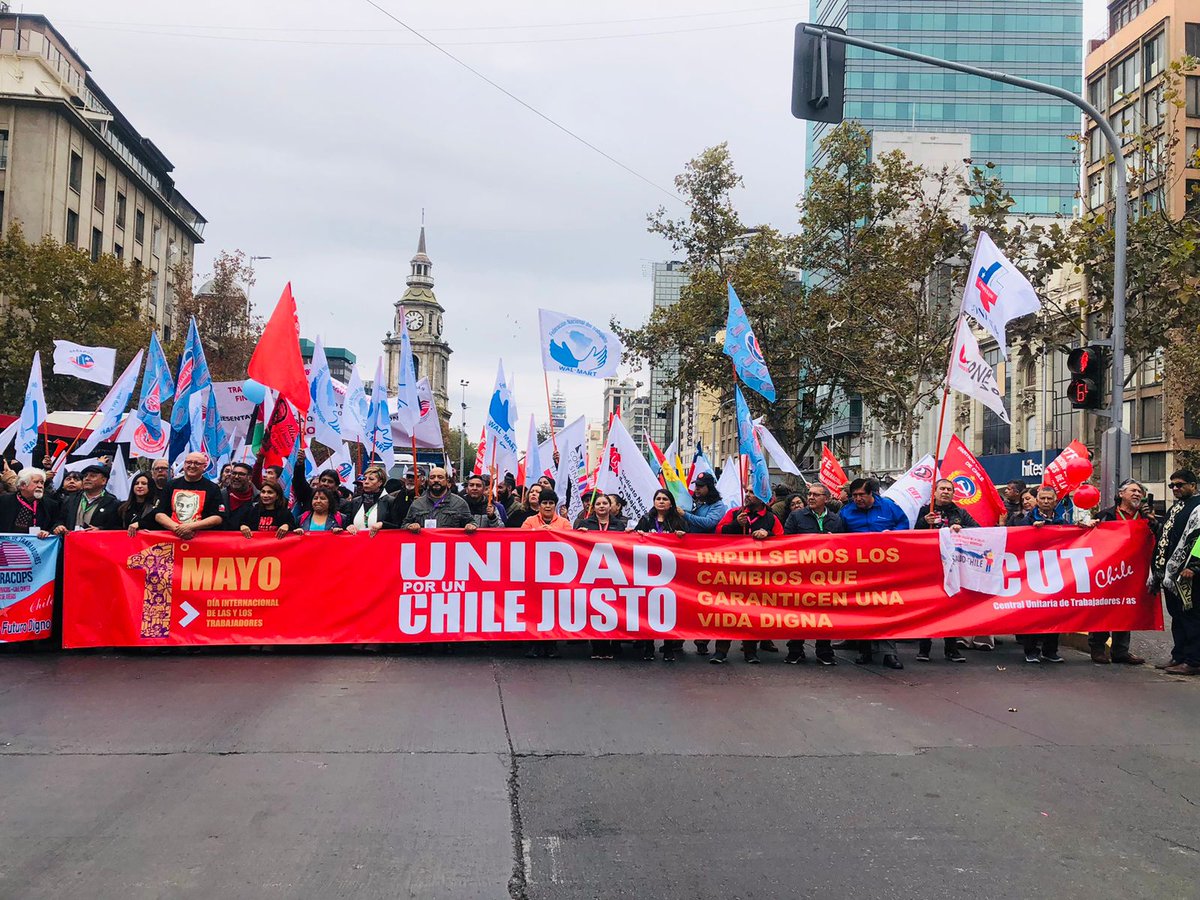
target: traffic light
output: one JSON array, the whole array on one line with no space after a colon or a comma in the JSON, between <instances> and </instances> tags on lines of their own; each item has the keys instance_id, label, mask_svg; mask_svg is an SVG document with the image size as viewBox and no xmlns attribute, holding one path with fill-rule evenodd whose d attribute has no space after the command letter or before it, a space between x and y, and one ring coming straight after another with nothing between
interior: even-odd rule
<instances>
[{"instance_id":1,"label":"traffic light","mask_svg":"<svg viewBox=\"0 0 1200 900\"><path fill-rule=\"evenodd\" d=\"M1106 356L1103 348L1096 346L1085 346L1069 351L1067 364L1071 377L1068 387L1068 397L1074 409L1097 409L1103 407L1102 387L1104 371L1106 367Z\"/></svg>"},{"instance_id":2,"label":"traffic light","mask_svg":"<svg viewBox=\"0 0 1200 900\"><path fill-rule=\"evenodd\" d=\"M846 49L846 44L823 35L807 35L804 29L808 23L798 23L795 34L792 97L792 114L797 118L834 124L840 123L843 119ZM823 30L845 34L843 29L831 26L820 26Z\"/></svg>"}]
</instances>

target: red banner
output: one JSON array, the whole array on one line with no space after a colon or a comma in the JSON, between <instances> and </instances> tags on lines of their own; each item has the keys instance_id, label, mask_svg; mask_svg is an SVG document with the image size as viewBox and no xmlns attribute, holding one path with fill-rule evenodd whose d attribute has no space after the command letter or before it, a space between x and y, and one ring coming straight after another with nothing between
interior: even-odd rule
<instances>
[{"instance_id":1,"label":"red banner","mask_svg":"<svg viewBox=\"0 0 1200 900\"><path fill-rule=\"evenodd\" d=\"M0 643L42 639L50 636L56 583L55 579L60 543L60 538L41 538L31 535L0 534Z\"/></svg>"},{"instance_id":2,"label":"red banner","mask_svg":"<svg viewBox=\"0 0 1200 900\"><path fill-rule=\"evenodd\" d=\"M67 536L64 594L65 647L302 643L377 643L473 640L727 638L892 638L1072 631L1161 629L1161 606L1145 589L1151 543L1144 521L1105 524L1089 531L1075 527L1018 528L1011 531L1001 560L1005 584L1000 594L945 593L937 533L919 532L782 538L761 542L740 538L507 530L367 534L244 537L216 532L185 542L162 534L72 533Z\"/></svg>"}]
</instances>

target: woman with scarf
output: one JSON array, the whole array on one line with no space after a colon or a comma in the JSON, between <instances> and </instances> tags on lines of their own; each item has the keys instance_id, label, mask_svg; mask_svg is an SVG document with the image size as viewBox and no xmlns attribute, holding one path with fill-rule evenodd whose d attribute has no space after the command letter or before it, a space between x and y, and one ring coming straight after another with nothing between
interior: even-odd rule
<instances>
[{"instance_id":1,"label":"woman with scarf","mask_svg":"<svg viewBox=\"0 0 1200 900\"><path fill-rule=\"evenodd\" d=\"M592 503L591 513L577 526L577 530L599 532L617 531L622 532L626 531L627 523L624 517L613 515L610 498L602 493L596 493ZM608 640L591 640L591 659L596 660L610 660L615 658L616 641Z\"/></svg>"},{"instance_id":2,"label":"woman with scarf","mask_svg":"<svg viewBox=\"0 0 1200 900\"><path fill-rule=\"evenodd\" d=\"M678 509L674 496L666 489L658 489L652 499L653 508L640 518L635 528L637 532L652 534L674 534L678 537L684 537L687 527L683 516ZM663 662L674 662L678 651L682 648L682 641L666 640L663 647ZM637 642L641 649L643 661L653 661L655 650L654 640Z\"/></svg>"},{"instance_id":3,"label":"woman with scarf","mask_svg":"<svg viewBox=\"0 0 1200 900\"><path fill-rule=\"evenodd\" d=\"M346 523L346 530L351 533L366 529L372 535L385 528L398 528L400 519L396 515L392 496L383 491L388 477L386 471L381 465L371 465L365 471L362 479L361 492L348 503L344 512Z\"/></svg>"},{"instance_id":4,"label":"woman with scarf","mask_svg":"<svg viewBox=\"0 0 1200 900\"><path fill-rule=\"evenodd\" d=\"M272 533L278 538L282 538L295 528L295 521L283 498L279 486L272 482L265 482L260 490L259 496L254 503L240 507L234 515L234 525L248 540L256 533Z\"/></svg>"}]
</instances>

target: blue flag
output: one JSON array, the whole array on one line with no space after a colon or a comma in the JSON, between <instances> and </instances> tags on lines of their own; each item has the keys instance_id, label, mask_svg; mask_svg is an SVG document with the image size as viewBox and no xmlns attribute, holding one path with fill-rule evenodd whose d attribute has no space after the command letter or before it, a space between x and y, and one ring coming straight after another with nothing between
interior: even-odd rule
<instances>
[{"instance_id":1,"label":"blue flag","mask_svg":"<svg viewBox=\"0 0 1200 900\"><path fill-rule=\"evenodd\" d=\"M381 462L387 470L391 470L395 463L390 411L388 404L386 385L384 380L382 359L378 363L367 415L367 425L368 431L363 442L369 448L372 460Z\"/></svg>"},{"instance_id":2,"label":"blue flag","mask_svg":"<svg viewBox=\"0 0 1200 900\"><path fill-rule=\"evenodd\" d=\"M188 335L180 361L179 372L176 382L171 421L170 458L174 459L188 447L190 435L190 399L193 393L202 390L211 384L211 377L199 336L195 318L191 317Z\"/></svg>"},{"instance_id":3,"label":"blue flag","mask_svg":"<svg viewBox=\"0 0 1200 900\"><path fill-rule=\"evenodd\" d=\"M174 395L175 385L165 355L155 332L152 332L136 415L137 425L132 436L132 456L159 457L166 455L168 442L161 416L161 407L163 400Z\"/></svg>"},{"instance_id":4,"label":"blue flag","mask_svg":"<svg viewBox=\"0 0 1200 900\"><path fill-rule=\"evenodd\" d=\"M754 428L754 424L747 404L739 386L735 385L736 406L739 452L749 460L749 483L747 487L758 497L766 503L770 502L772 491L768 466L765 455Z\"/></svg>"},{"instance_id":5,"label":"blue flag","mask_svg":"<svg viewBox=\"0 0 1200 900\"><path fill-rule=\"evenodd\" d=\"M209 457L208 477L215 479L219 476L222 465L227 462L232 452L232 444L228 435L222 427L214 390L210 384L207 393L207 402L204 420L204 449Z\"/></svg>"},{"instance_id":6,"label":"blue flag","mask_svg":"<svg viewBox=\"0 0 1200 900\"><path fill-rule=\"evenodd\" d=\"M749 387L771 402L776 400L775 389L758 342L739 299L731 282L728 282L728 300L729 304L723 352L732 359L737 377Z\"/></svg>"}]
</instances>

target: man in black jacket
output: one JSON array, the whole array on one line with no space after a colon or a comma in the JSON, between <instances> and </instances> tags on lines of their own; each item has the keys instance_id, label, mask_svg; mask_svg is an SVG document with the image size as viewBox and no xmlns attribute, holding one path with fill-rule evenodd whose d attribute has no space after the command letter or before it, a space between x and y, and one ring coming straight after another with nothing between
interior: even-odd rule
<instances>
[{"instance_id":1,"label":"man in black jacket","mask_svg":"<svg viewBox=\"0 0 1200 900\"><path fill-rule=\"evenodd\" d=\"M82 490L66 496L61 509L58 524L54 530L55 534L63 534L75 530L114 530L120 527L119 505L120 501L106 490L110 471L106 465L92 463L81 470Z\"/></svg>"},{"instance_id":2,"label":"man in black jacket","mask_svg":"<svg viewBox=\"0 0 1200 900\"><path fill-rule=\"evenodd\" d=\"M916 530L948 528L956 532L966 528L980 527L969 512L954 503L955 483L949 479L940 479L935 483L932 509L918 516ZM943 639L945 660L958 663L966 663L966 658L958 648L958 638L948 637ZM925 638L919 641L917 661L928 662L932 651L932 639Z\"/></svg>"},{"instance_id":3,"label":"man in black jacket","mask_svg":"<svg viewBox=\"0 0 1200 900\"><path fill-rule=\"evenodd\" d=\"M35 527L39 532L39 536L47 536L59 522L59 508L56 501L45 494L45 474L43 470L34 468L25 468L17 473L13 492L0 495L0 533L19 534L29 534Z\"/></svg>"},{"instance_id":4,"label":"man in black jacket","mask_svg":"<svg viewBox=\"0 0 1200 900\"><path fill-rule=\"evenodd\" d=\"M1153 587L1161 586L1166 608L1171 617L1172 649L1170 659L1155 666L1175 674L1200 675L1200 604L1194 594L1193 583L1196 579L1191 565L1191 546L1187 539L1200 532L1200 496L1197 492L1197 477L1191 470L1180 470L1171 474L1168 484L1176 499L1167 514L1152 560L1151 581Z\"/></svg>"},{"instance_id":5,"label":"man in black jacket","mask_svg":"<svg viewBox=\"0 0 1200 900\"><path fill-rule=\"evenodd\" d=\"M845 523L828 505L831 498L829 490L820 481L807 485L807 505L790 513L784 525L784 533L790 535L827 534L839 534L848 532ZM816 658L822 665L831 666L838 664L830 640L816 640ZM788 653L784 661L792 665L806 661L805 640L788 640Z\"/></svg>"},{"instance_id":6,"label":"man in black jacket","mask_svg":"<svg viewBox=\"0 0 1200 900\"><path fill-rule=\"evenodd\" d=\"M1100 513L1096 522L1128 521L1141 519L1146 521L1152 534L1157 538L1159 533L1159 524L1147 508L1142 506L1146 491L1137 480L1130 479L1121 484L1118 490L1118 503ZM1090 654L1093 662L1099 665L1114 663L1130 665L1142 665L1146 659L1131 652L1131 633L1127 631L1100 631L1088 633ZM1111 637L1111 655L1108 646Z\"/></svg>"}]
</instances>

